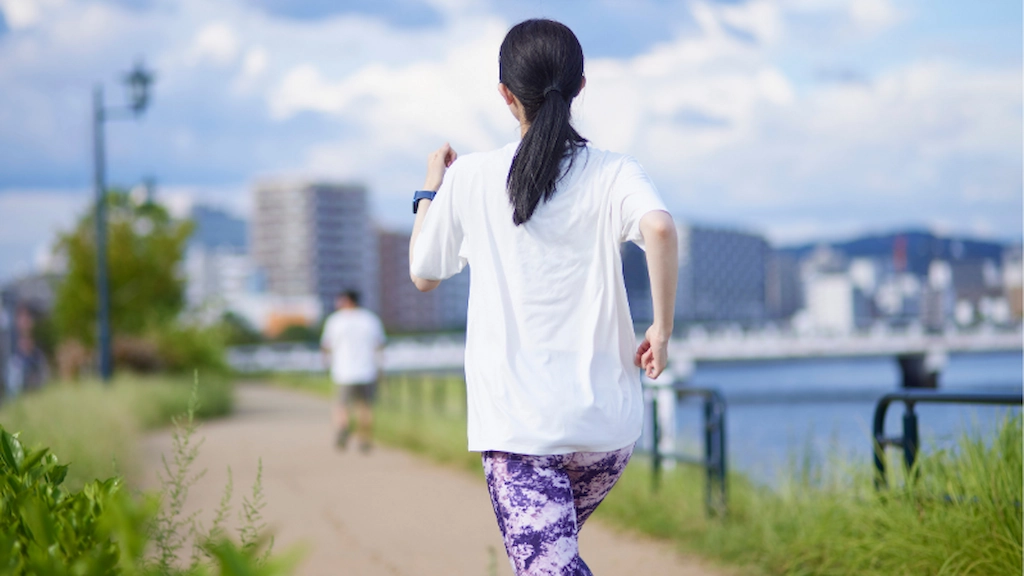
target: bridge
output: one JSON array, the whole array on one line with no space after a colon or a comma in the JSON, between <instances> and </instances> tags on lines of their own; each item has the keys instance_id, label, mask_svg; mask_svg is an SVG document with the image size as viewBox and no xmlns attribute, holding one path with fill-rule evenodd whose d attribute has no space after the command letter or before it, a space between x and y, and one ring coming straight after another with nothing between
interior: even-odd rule
<instances>
[{"instance_id":1,"label":"bridge","mask_svg":"<svg viewBox=\"0 0 1024 576\"><path fill-rule=\"evenodd\" d=\"M1016 351L1024 350L1024 337L1018 328L1011 330L985 329L934 334L910 330L900 332L884 331L833 336L798 335L768 331L740 333L709 334L694 330L686 338L674 339L670 344L671 371L675 378L685 380L691 375L697 364L708 362L731 362L818 358L869 357L894 357L899 362L905 387L934 387L948 355L954 353ZM397 339L388 344L383 353L382 364L386 372L460 372L464 365L464 338L435 335ZM228 362L235 370L245 373L274 371L293 372L317 372L325 370L324 358L315 344L275 343L234 347L228 350Z\"/></svg>"}]
</instances>

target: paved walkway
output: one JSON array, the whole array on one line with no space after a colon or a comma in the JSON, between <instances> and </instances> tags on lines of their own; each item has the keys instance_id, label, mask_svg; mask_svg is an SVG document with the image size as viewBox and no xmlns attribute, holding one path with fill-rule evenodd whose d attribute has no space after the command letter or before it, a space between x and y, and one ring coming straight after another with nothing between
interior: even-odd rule
<instances>
[{"instance_id":1,"label":"paved walkway","mask_svg":"<svg viewBox=\"0 0 1024 576\"><path fill-rule=\"evenodd\" d=\"M333 450L327 400L267 387L240 386L234 417L201 425L199 435L205 439L196 468L208 470L190 494L189 507L203 509L202 518L208 523L222 494L230 465L234 478L234 509L240 509L241 496L250 492L260 457L263 462L263 482L267 503L263 514L276 537L275 550L280 552L298 543L307 551L298 573L307 575L388 576L511 576L484 483L469 473L440 466L400 451L379 446L369 455ZM618 533L592 520L581 533L582 555L598 576L645 575L713 576L717 574L698 560L678 555L669 544ZM146 486L154 486L161 454L169 454L171 443L169 432L148 437L143 443Z\"/></svg>"}]
</instances>

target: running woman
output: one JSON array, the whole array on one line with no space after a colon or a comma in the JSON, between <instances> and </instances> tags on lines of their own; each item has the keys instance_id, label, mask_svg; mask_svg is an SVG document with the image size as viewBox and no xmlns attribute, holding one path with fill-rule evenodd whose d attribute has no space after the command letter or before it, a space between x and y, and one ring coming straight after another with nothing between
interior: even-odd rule
<instances>
[{"instance_id":1,"label":"running woman","mask_svg":"<svg viewBox=\"0 0 1024 576\"><path fill-rule=\"evenodd\" d=\"M499 50L499 92L520 125L520 140L491 152L458 156L447 143L429 156L425 188L414 194L415 223L410 246L410 271L414 284L427 292L468 264L472 267L465 356L469 450L481 452L488 489L509 559L517 575L591 575L578 550L578 531L621 476L641 433L643 406L639 367L654 379L666 367L668 342L672 332L678 262L676 228L650 179L634 158L593 148L570 124L571 103L585 86L583 50L571 29L551 20L527 20L510 29ZM620 244L630 240L646 250L655 319L637 347L621 269Z\"/></svg>"}]
</instances>

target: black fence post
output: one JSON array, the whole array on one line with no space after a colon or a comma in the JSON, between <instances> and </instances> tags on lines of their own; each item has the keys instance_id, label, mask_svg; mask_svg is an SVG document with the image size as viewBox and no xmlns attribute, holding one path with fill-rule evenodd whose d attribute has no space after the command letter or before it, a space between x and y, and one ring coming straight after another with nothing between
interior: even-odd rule
<instances>
[{"instance_id":1,"label":"black fence post","mask_svg":"<svg viewBox=\"0 0 1024 576\"><path fill-rule=\"evenodd\" d=\"M705 460L706 488L705 500L706 510L709 515L713 515L714 508L713 501L713 494L715 486L716 468L717 464L714 448L714 436L715 432L714 419L714 405L711 397L706 396L703 398L704 438L704 456Z\"/></svg>"},{"instance_id":2,"label":"black fence post","mask_svg":"<svg viewBox=\"0 0 1024 576\"><path fill-rule=\"evenodd\" d=\"M717 404L718 450L717 449L718 467L717 465L719 501L718 504L720 514L724 516L727 510L726 506L727 490L727 472L726 413L724 398L717 397Z\"/></svg>"},{"instance_id":3,"label":"black fence post","mask_svg":"<svg viewBox=\"0 0 1024 576\"><path fill-rule=\"evenodd\" d=\"M887 486L886 464L886 440L884 436L884 426L885 418L890 402L885 396L876 403L873 421L874 451L874 462L876 471L874 482L875 489L879 490Z\"/></svg>"},{"instance_id":4,"label":"black fence post","mask_svg":"<svg viewBox=\"0 0 1024 576\"><path fill-rule=\"evenodd\" d=\"M912 469L915 461L919 443L917 415L914 410L914 402L906 402L906 410L903 417L903 439L904 459L908 471Z\"/></svg>"},{"instance_id":5,"label":"black fence post","mask_svg":"<svg viewBox=\"0 0 1024 576\"><path fill-rule=\"evenodd\" d=\"M915 404L920 403L994 405L1021 406L1024 402L1024 396L1021 392L1005 393L981 392L947 392L912 390L884 394L876 403L873 422L874 463L876 468L875 487L877 491L887 486L886 463L886 447L891 445L903 448L905 464L908 471L912 470L920 447L918 425ZM885 416L889 405L894 402L902 402L906 409L903 419L903 435L899 437L885 437ZM916 470L915 477L920 473Z\"/></svg>"},{"instance_id":6,"label":"black fence post","mask_svg":"<svg viewBox=\"0 0 1024 576\"><path fill-rule=\"evenodd\" d=\"M658 408L658 395L656 390L651 393L652 403L652 490L657 492L660 486L660 478L662 463L662 458L660 450L661 430L660 431Z\"/></svg>"}]
</instances>

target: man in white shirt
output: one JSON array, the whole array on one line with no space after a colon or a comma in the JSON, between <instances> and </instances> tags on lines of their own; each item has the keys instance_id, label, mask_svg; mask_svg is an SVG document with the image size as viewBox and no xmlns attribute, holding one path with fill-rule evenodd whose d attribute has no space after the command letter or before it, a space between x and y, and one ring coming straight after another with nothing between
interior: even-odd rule
<instances>
[{"instance_id":1,"label":"man in white shirt","mask_svg":"<svg viewBox=\"0 0 1024 576\"><path fill-rule=\"evenodd\" d=\"M386 340L380 319L372 312L359 306L359 293L348 289L336 297L336 311L326 319L320 345L329 360L331 380L338 386L338 401L333 410L333 421L337 431L336 441L338 448L345 449L350 433L350 413L353 406L357 407L358 432L361 450L366 453L371 447L372 421L372 405L375 400L378 376L378 353Z\"/></svg>"}]
</instances>

